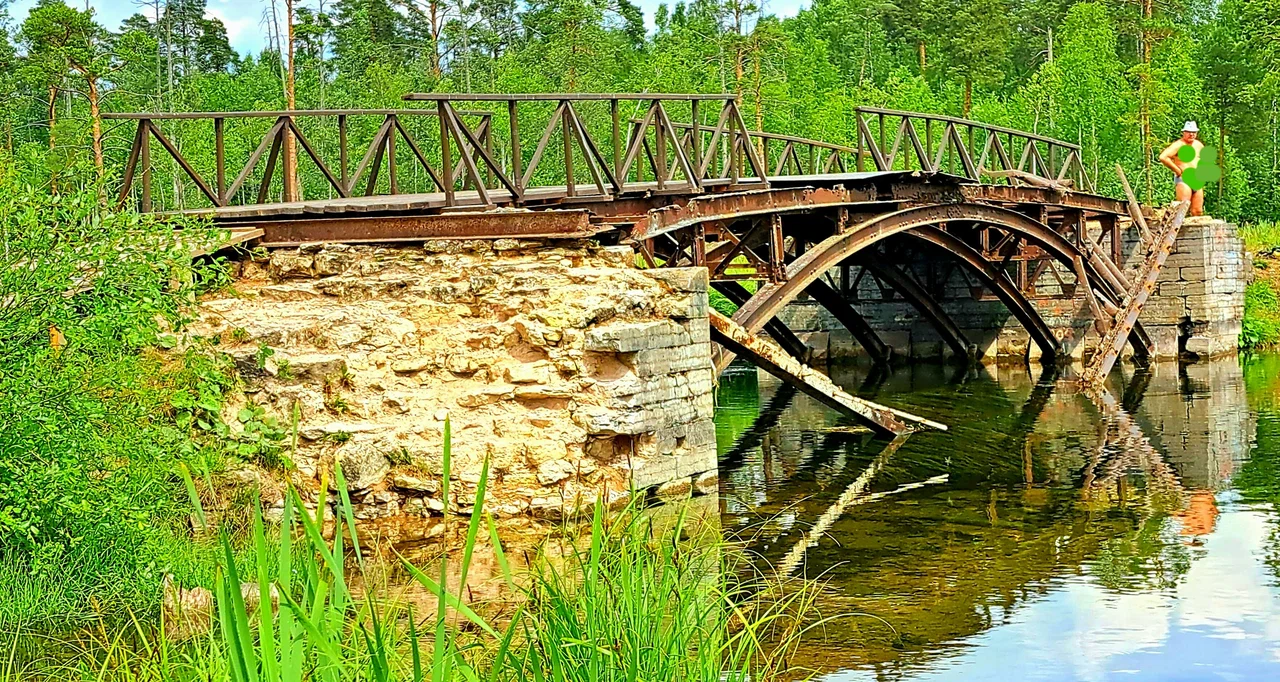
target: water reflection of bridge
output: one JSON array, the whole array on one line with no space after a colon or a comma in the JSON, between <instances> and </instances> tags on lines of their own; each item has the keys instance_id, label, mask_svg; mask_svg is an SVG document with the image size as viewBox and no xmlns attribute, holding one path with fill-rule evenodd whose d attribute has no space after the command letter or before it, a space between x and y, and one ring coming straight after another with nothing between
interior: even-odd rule
<instances>
[{"instance_id":1,"label":"water reflection of bridge","mask_svg":"<svg viewBox=\"0 0 1280 682\"><path fill-rule=\"evenodd\" d=\"M945 472L952 478L946 486L915 490L848 511L806 549L804 571L831 579L825 614L853 611L884 618L894 630L874 619L853 619L806 654L825 668L871 667L887 674L916 666L931 656L1005 621L1026 600L1075 575L1085 574L1107 589L1175 583L1190 561L1182 528L1196 525L1175 509L1199 490L1221 487L1248 452L1252 431L1239 365L1231 360L1183 367L1161 364L1140 377L1113 377L1113 398L1091 397L1065 384L1030 375L1025 369L978 375L920 366L888 376L881 390L865 389L906 409L930 410L957 425L948 437L917 433L884 464L870 489L880 492ZM755 400L770 407L761 418L776 414L776 424L754 423L740 433L758 446L748 448L726 435L721 451L736 452L738 462L725 462L722 506L726 528L741 533L749 549L774 564L806 538L811 526L876 457L885 443L851 432L802 396L788 400L780 387L751 373L729 377L721 401ZM862 377L844 376L842 384L856 387Z\"/></svg>"}]
</instances>

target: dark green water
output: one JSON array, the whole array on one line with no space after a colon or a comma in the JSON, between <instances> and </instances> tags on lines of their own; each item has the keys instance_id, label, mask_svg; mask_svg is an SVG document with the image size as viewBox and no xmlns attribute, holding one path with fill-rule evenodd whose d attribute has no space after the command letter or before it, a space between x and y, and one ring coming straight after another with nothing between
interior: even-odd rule
<instances>
[{"instance_id":1,"label":"dark green water","mask_svg":"<svg viewBox=\"0 0 1280 682\"><path fill-rule=\"evenodd\" d=\"M1087 395L1067 382L1033 376L1026 370L969 370L930 366L903 368L888 377L867 377L865 371L833 369L833 379L862 395L949 424L950 432L915 434L894 451L810 399L743 365L724 375L716 418L720 445L722 523L761 558L827 582L819 603L824 616L856 612L808 639L797 660L828 680L1275 680L1280 678L1280 522L1272 502L1280 488L1280 356L1186 365L1163 364L1140 376L1114 375L1107 396ZM892 490L945 474L948 479L860 504L867 494Z\"/></svg>"}]
</instances>

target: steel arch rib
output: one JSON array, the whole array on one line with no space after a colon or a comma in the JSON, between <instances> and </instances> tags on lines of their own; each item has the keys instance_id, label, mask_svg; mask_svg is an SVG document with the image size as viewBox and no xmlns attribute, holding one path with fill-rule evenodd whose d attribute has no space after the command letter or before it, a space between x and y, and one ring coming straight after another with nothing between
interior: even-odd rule
<instances>
[{"instance_id":1,"label":"steel arch rib","mask_svg":"<svg viewBox=\"0 0 1280 682\"><path fill-rule=\"evenodd\" d=\"M955 236L933 227L925 227L909 231L909 235L936 245L948 251L967 263L1028 331L1046 357L1055 358L1060 352L1060 347L1051 330L1035 308L1004 272L983 257L981 253Z\"/></svg>"},{"instance_id":2,"label":"steel arch rib","mask_svg":"<svg viewBox=\"0 0 1280 682\"><path fill-rule=\"evenodd\" d=\"M837 234L812 247L787 267L787 280L764 286L734 314L733 320L749 331L755 332L824 272L862 249L892 235L949 221L972 221L1011 230L1044 248L1066 266L1074 268L1074 257L1084 255L1065 238L1046 225L1014 211L986 204L961 203L915 207L875 217L846 232ZM1113 303L1117 297L1105 284L1091 264L1085 259L1086 273L1100 295ZM1132 342L1139 343L1141 337L1135 333L1130 336Z\"/></svg>"},{"instance_id":3,"label":"steel arch rib","mask_svg":"<svg viewBox=\"0 0 1280 682\"><path fill-rule=\"evenodd\" d=\"M869 270L880 279L885 281L922 315L928 319L938 333L956 354L963 357L969 354L969 342L957 325L935 299L904 272L892 265L872 257L855 259L855 263Z\"/></svg>"}]
</instances>

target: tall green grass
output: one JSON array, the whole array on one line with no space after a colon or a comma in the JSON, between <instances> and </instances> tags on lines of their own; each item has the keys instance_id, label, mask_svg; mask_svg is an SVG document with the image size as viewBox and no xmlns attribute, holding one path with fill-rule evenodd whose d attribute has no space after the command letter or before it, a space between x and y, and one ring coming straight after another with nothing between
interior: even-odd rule
<instances>
[{"instance_id":1,"label":"tall green grass","mask_svg":"<svg viewBox=\"0 0 1280 682\"><path fill-rule=\"evenodd\" d=\"M1269 252L1273 249L1280 249L1280 222L1261 222L1243 225L1239 229L1239 234L1244 241L1247 250L1256 254Z\"/></svg>"},{"instance_id":2,"label":"tall green grass","mask_svg":"<svg viewBox=\"0 0 1280 682\"><path fill-rule=\"evenodd\" d=\"M341 469L334 467L336 496L324 485L313 513L294 490L289 490L278 534L267 529L259 512L253 517L248 560L237 560L231 535L215 528L221 553L214 582L215 627L205 635L179 641L165 630L136 625L122 633L97 632L66 661L0 668L0 682L22 678L93 680L227 680L235 682L371 681L603 681L682 680L711 682L774 679L787 669L790 651L806 629L814 592L810 589L787 589L767 577L738 578L728 549L715 534L678 513L669 525L634 507L612 515L598 504L588 527L565 528L566 536L548 546L527 572L514 573L484 505L489 468L485 463L463 544L427 568L399 559L405 571L433 597L433 609L425 615L383 593L361 594L351 588L352 576L362 574L370 558L361 546ZM488 543L516 608L501 620L483 615L486 609L463 598L476 548ZM193 477L184 476L200 525L208 524ZM450 464L449 427L446 423L442 489L448 495ZM261 599L258 605L243 596L244 585L253 585ZM333 519L325 518L332 501Z\"/></svg>"},{"instance_id":3,"label":"tall green grass","mask_svg":"<svg viewBox=\"0 0 1280 682\"><path fill-rule=\"evenodd\" d=\"M1280 265L1280 223L1264 222L1242 226L1239 231L1247 250L1254 255L1255 261L1252 265L1258 268L1258 277L1246 287L1240 344L1247 348L1268 348L1280 345L1280 292L1276 292L1278 283L1274 275L1269 276L1269 270Z\"/></svg>"}]
</instances>

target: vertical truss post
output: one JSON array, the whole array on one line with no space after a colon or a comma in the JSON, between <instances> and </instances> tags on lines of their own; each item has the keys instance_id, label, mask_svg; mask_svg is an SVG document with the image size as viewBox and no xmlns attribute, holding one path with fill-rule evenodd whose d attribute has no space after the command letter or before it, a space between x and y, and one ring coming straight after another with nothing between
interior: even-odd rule
<instances>
[{"instance_id":1,"label":"vertical truss post","mask_svg":"<svg viewBox=\"0 0 1280 682\"><path fill-rule=\"evenodd\" d=\"M620 186L625 183L625 179L619 175L622 169L622 159L619 105L619 100L615 99L610 99L609 103L611 122L612 150L614 169L614 176L618 181Z\"/></svg>"},{"instance_id":2,"label":"vertical truss post","mask_svg":"<svg viewBox=\"0 0 1280 682\"><path fill-rule=\"evenodd\" d=\"M443 99L438 101L437 109L440 129L440 141L442 160L440 171L446 205L451 207L455 202L453 180L453 168L450 150L447 102Z\"/></svg>"},{"instance_id":3,"label":"vertical truss post","mask_svg":"<svg viewBox=\"0 0 1280 682\"><path fill-rule=\"evenodd\" d=\"M699 221L692 229L692 237L691 254L694 266L701 267L706 267L706 243L705 224Z\"/></svg>"},{"instance_id":4,"label":"vertical truss post","mask_svg":"<svg viewBox=\"0 0 1280 682\"><path fill-rule=\"evenodd\" d=\"M391 115L390 118L393 124L389 129L386 140L388 161L388 173L390 194L394 195L399 193L398 184L396 156L396 124L398 124L398 119L395 115Z\"/></svg>"},{"instance_id":5,"label":"vertical truss post","mask_svg":"<svg viewBox=\"0 0 1280 682\"><path fill-rule=\"evenodd\" d=\"M339 146L340 162L340 181L342 186L349 189L349 168L348 151L347 128L347 116L341 113L338 117Z\"/></svg>"},{"instance_id":6,"label":"vertical truss post","mask_svg":"<svg viewBox=\"0 0 1280 682\"><path fill-rule=\"evenodd\" d=\"M661 100L654 98L654 105L656 112L654 125L657 155L655 173L658 190L665 189L667 178L667 142L663 122L664 117Z\"/></svg>"},{"instance_id":7,"label":"vertical truss post","mask_svg":"<svg viewBox=\"0 0 1280 682\"><path fill-rule=\"evenodd\" d=\"M294 185L296 169L294 163L296 159L296 146L294 146L291 125L296 125L291 115L285 115L286 125L281 128L280 134L286 157L282 169L282 199L286 201L292 201L296 195ZM290 149L295 150L295 155L292 159L288 153Z\"/></svg>"},{"instance_id":8,"label":"vertical truss post","mask_svg":"<svg viewBox=\"0 0 1280 682\"><path fill-rule=\"evenodd\" d=\"M139 123L141 132L140 143L139 162L142 166L142 193L140 203L141 211L145 213L152 211L152 171L150 150L151 124L150 119L141 119Z\"/></svg>"},{"instance_id":9,"label":"vertical truss post","mask_svg":"<svg viewBox=\"0 0 1280 682\"><path fill-rule=\"evenodd\" d=\"M217 195L222 203L226 202L225 192L226 192L224 135L224 118L220 117L216 117L214 121Z\"/></svg>"},{"instance_id":10,"label":"vertical truss post","mask_svg":"<svg viewBox=\"0 0 1280 682\"><path fill-rule=\"evenodd\" d=\"M522 201L525 188L522 176L522 166L523 160L519 134L518 115L518 101L513 99L507 101L509 121L511 152L511 178L516 190L514 199L518 202Z\"/></svg>"},{"instance_id":11,"label":"vertical truss post","mask_svg":"<svg viewBox=\"0 0 1280 682\"><path fill-rule=\"evenodd\" d=\"M572 123L570 110L571 104L568 100L561 100L561 125L563 140L563 147L566 189L567 197L576 197L576 187L574 179L574 165L572 150L572 139L570 134Z\"/></svg>"},{"instance_id":12,"label":"vertical truss post","mask_svg":"<svg viewBox=\"0 0 1280 682\"><path fill-rule=\"evenodd\" d=\"M775 282L786 279L785 245L782 224L782 215L774 213L769 216L770 226L770 236L769 240L770 252L769 260L770 266L770 280Z\"/></svg>"}]
</instances>

